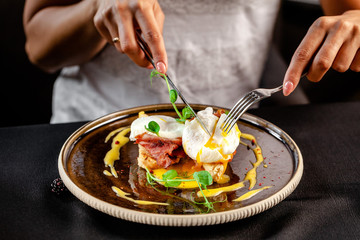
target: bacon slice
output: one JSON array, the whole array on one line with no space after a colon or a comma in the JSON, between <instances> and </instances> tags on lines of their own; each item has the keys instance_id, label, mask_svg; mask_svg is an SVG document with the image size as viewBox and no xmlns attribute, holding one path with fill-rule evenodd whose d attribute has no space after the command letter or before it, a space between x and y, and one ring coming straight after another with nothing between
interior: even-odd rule
<instances>
[{"instance_id":1,"label":"bacon slice","mask_svg":"<svg viewBox=\"0 0 360 240\"><path fill-rule=\"evenodd\" d=\"M216 115L219 119L221 115L225 113L225 110L223 109L219 109L214 113L215 117Z\"/></svg>"},{"instance_id":2,"label":"bacon slice","mask_svg":"<svg viewBox=\"0 0 360 240\"><path fill-rule=\"evenodd\" d=\"M166 168L171 165L179 162L181 158L186 157L186 155L182 147L182 139L180 138L173 139L169 139L151 135L147 133L143 133L143 134L136 136L136 143L144 147L156 161L159 167Z\"/></svg>"}]
</instances>

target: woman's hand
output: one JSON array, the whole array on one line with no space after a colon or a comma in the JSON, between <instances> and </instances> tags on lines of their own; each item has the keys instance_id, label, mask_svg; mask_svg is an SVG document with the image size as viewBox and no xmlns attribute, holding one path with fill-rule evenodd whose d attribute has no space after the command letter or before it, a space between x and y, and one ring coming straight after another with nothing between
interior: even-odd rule
<instances>
[{"instance_id":1,"label":"woman's hand","mask_svg":"<svg viewBox=\"0 0 360 240\"><path fill-rule=\"evenodd\" d=\"M340 72L344 72L350 69L356 72L360 72L360 10L352 10L337 16L326 16L318 18L309 29L306 35L295 52L293 56L288 69L285 75L284 82L284 88L283 92L285 96L289 95L297 86L301 76L308 67L307 78L311 81L316 82L320 81L326 72L331 68Z\"/></svg>"},{"instance_id":2,"label":"woman's hand","mask_svg":"<svg viewBox=\"0 0 360 240\"><path fill-rule=\"evenodd\" d=\"M164 15L157 0L98 0L98 9L94 17L94 23L96 28L102 37L106 39L109 43L114 45L119 52L124 53L138 65L142 67L152 68L151 64L146 60L145 55L137 44L135 30L136 28L140 28L145 39L151 50L157 70L162 73L165 73L167 69L167 57L162 34L164 19ZM112 42L114 38L119 38L119 41Z\"/></svg>"}]
</instances>

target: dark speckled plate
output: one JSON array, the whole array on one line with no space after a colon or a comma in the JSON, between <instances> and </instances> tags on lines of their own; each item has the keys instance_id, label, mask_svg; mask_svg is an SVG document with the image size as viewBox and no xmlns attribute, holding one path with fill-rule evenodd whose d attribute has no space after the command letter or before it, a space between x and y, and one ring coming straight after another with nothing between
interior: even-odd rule
<instances>
[{"instance_id":1,"label":"dark speckled plate","mask_svg":"<svg viewBox=\"0 0 360 240\"><path fill-rule=\"evenodd\" d=\"M130 142L120 149L120 160L115 162L115 168L119 174L119 178L104 175L103 171L108 168L104 166L103 158L111 147L111 142L105 143L106 136L112 131L121 127L129 126L133 120L137 118L139 111L144 111L148 114L157 114L175 116L175 112L170 104L143 106L113 113L95 120L83 126L73 133L64 144L60 152L58 164L60 175L68 189L79 199L92 207L110 215L127 220L141 223L171 226L194 226L218 224L233 221L255 215L272 207L287 197L297 186L302 176L303 170L303 161L300 151L295 143L286 133L276 126L258 117L248 114L244 114L238 125L241 132L252 134L256 139L263 152L264 161L257 169L257 181L255 186L252 190L259 189L265 186L271 186L248 199L239 202L231 201L249 192L249 184L245 181L245 187L238 190L222 194L211 201L221 201L215 205L216 212L200 214L199 210L187 201L183 201L179 198L173 199L163 195L144 183L145 171L137 167L136 159L138 154L138 146ZM240 144L236 154L226 172L232 179L228 185L244 180L245 173L252 168L252 163L256 161L253 151L245 145ZM129 193L128 197L137 200L144 200L170 203L170 206L152 205L141 205L117 196L112 190L112 185L120 188L125 192ZM176 192L177 196L189 199L191 195L190 189ZM195 111L205 109L207 105L192 105ZM242 139L242 141L251 145L247 140ZM213 187L222 187L215 184ZM213 107L216 112L218 107ZM162 190L160 186L157 190Z\"/></svg>"}]
</instances>

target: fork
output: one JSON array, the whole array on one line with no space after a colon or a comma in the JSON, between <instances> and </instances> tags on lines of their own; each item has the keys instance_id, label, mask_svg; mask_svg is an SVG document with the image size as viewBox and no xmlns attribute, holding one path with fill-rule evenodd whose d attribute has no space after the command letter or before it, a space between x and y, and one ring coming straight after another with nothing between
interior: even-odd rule
<instances>
[{"instance_id":1,"label":"fork","mask_svg":"<svg viewBox=\"0 0 360 240\"><path fill-rule=\"evenodd\" d=\"M225 119L223 124L222 124L221 128L224 132L228 134L238 120L249 107L254 104L264 99L269 97L273 94L283 89L283 85L280 86L272 89L265 89L261 88L253 90L248 93L239 100L230 111Z\"/></svg>"}]
</instances>

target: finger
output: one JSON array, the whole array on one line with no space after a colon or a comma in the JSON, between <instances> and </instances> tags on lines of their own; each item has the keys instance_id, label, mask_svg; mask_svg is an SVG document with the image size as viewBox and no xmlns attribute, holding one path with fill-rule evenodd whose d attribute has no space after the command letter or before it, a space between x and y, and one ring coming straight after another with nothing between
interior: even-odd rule
<instances>
[{"instance_id":1,"label":"finger","mask_svg":"<svg viewBox=\"0 0 360 240\"><path fill-rule=\"evenodd\" d=\"M307 75L307 78L311 81L316 82L320 81L325 74L331 67L341 47L345 43L345 38L349 33L349 28L340 23L335 25L329 32L324 42L319 51L316 55Z\"/></svg>"},{"instance_id":2,"label":"finger","mask_svg":"<svg viewBox=\"0 0 360 240\"><path fill-rule=\"evenodd\" d=\"M118 22L118 32L120 40L120 46L123 53L124 53L133 61L138 65L142 67L147 67L151 64L146 60L145 55L140 48L137 43L135 35L134 24L132 12L127 8L123 8L120 4L119 9L119 14L115 16L115 21Z\"/></svg>"},{"instance_id":3,"label":"finger","mask_svg":"<svg viewBox=\"0 0 360 240\"><path fill-rule=\"evenodd\" d=\"M350 68L351 70L356 72L360 72L360 50L358 49L356 54L350 66Z\"/></svg>"},{"instance_id":4,"label":"finger","mask_svg":"<svg viewBox=\"0 0 360 240\"><path fill-rule=\"evenodd\" d=\"M101 14L97 13L94 17L93 21L96 28L100 35L109 42L110 39L112 39L110 34L106 26L105 25L102 17Z\"/></svg>"},{"instance_id":5,"label":"finger","mask_svg":"<svg viewBox=\"0 0 360 240\"><path fill-rule=\"evenodd\" d=\"M115 6L105 8L98 16L99 20L99 27L101 27L103 33L103 37L107 40L108 43L112 44L116 47L119 52L122 52L119 42L113 42L114 38L118 37L118 33L117 28L116 21L114 21L114 17L116 16L117 11Z\"/></svg>"},{"instance_id":6,"label":"finger","mask_svg":"<svg viewBox=\"0 0 360 240\"><path fill-rule=\"evenodd\" d=\"M163 34L163 28L165 17L165 16L160 6L157 2L154 8L154 12L155 18L160 29L161 34Z\"/></svg>"},{"instance_id":7,"label":"finger","mask_svg":"<svg viewBox=\"0 0 360 240\"><path fill-rule=\"evenodd\" d=\"M297 49L296 50L292 58L284 78L283 85L284 86L283 93L286 97L296 88L303 73L307 67L310 63L313 57L322 43L326 35L326 21L325 24L323 19L319 19L310 27L307 33Z\"/></svg>"},{"instance_id":8,"label":"finger","mask_svg":"<svg viewBox=\"0 0 360 240\"><path fill-rule=\"evenodd\" d=\"M109 33L109 38L108 36L107 41L111 44L113 44L118 51L122 53L123 52L120 45L121 38L120 41L114 42L113 43L113 39L119 37L118 29L114 20L113 22L113 17L110 18L108 18L104 19L104 24L107 29Z\"/></svg>"},{"instance_id":9,"label":"finger","mask_svg":"<svg viewBox=\"0 0 360 240\"><path fill-rule=\"evenodd\" d=\"M359 49L359 45L356 41L355 38L350 38L349 40L344 43L337 54L333 63L332 66L333 69L339 72L344 72L348 70L353 61L358 49Z\"/></svg>"},{"instance_id":10,"label":"finger","mask_svg":"<svg viewBox=\"0 0 360 240\"><path fill-rule=\"evenodd\" d=\"M164 43L160 28L158 25L153 12L152 9L140 9L135 12L135 16L144 36L145 40L149 46L152 53L157 70L162 73L166 73L167 67L167 57Z\"/></svg>"}]
</instances>

